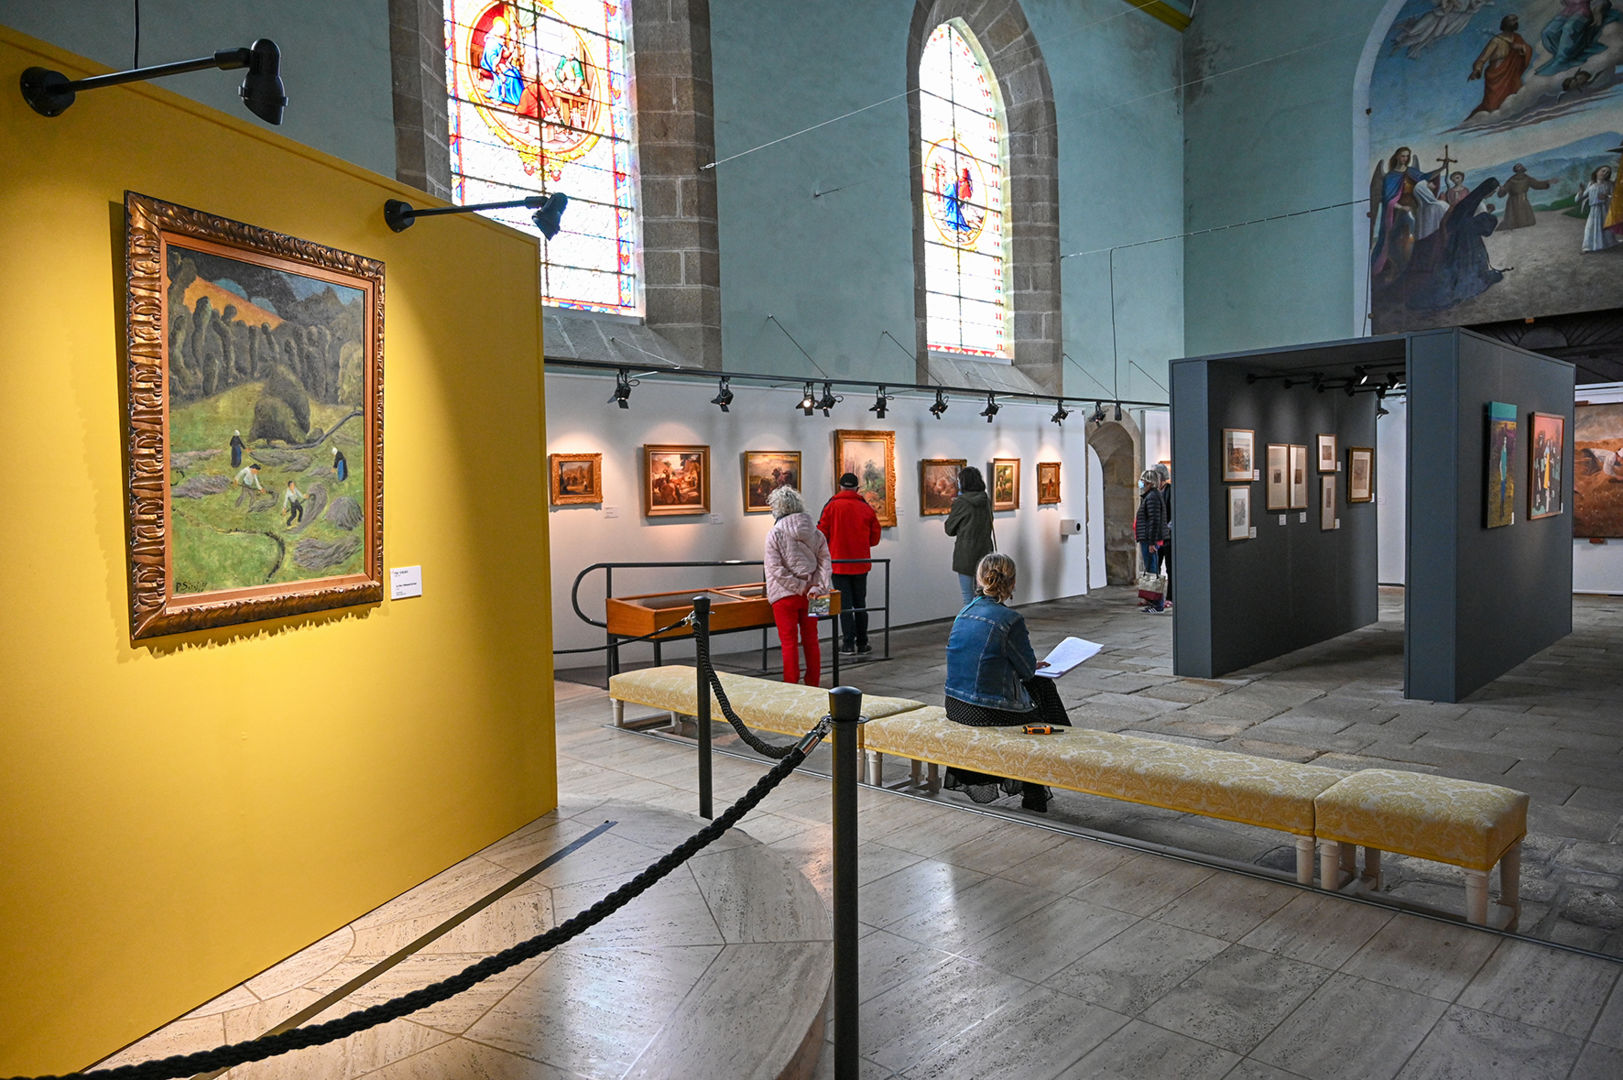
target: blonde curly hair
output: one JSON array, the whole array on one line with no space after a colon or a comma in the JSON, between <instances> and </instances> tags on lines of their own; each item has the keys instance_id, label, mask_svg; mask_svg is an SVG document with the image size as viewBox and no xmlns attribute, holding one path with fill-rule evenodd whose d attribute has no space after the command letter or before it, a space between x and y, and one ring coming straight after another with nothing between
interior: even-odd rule
<instances>
[{"instance_id":1,"label":"blonde curly hair","mask_svg":"<svg viewBox=\"0 0 1623 1080\"><path fill-rule=\"evenodd\" d=\"M983 557L977 566L976 579L978 591L989 598L1000 603L1009 599L1014 593L1016 581L1016 567L1013 558L1000 552L992 552Z\"/></svg>"}]
</instances>

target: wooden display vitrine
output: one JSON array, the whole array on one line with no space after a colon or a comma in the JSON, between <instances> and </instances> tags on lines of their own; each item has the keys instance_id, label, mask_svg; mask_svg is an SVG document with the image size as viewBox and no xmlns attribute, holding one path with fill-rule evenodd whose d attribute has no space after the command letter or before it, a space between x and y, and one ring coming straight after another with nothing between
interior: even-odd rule
<instances>
[{"instance_id":1,"label":"wooden display vitrine","mask_svg":"<svg viewBox=\"0 0 1623 1080\"><path fill-rule=\"evenodd\" d=\"M645 636L677 625L692 612L694 597L702 595L711 599L710 630L714 632L771 627L774 623L771 607L766 597L764 583L758 582L707 589L693 589L605 598L607 630L611 634L627 637ZM690 627L682 626L657 640L667 640L692 635ZM838 614L840 597L837 591L830 596L830 614Z\"/></svg>"}]
</instances>

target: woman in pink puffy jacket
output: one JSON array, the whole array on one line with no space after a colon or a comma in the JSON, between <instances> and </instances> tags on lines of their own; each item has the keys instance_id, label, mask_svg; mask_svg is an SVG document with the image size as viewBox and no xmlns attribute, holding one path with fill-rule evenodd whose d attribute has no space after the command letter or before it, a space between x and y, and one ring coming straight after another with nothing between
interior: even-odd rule
<instances>
[{"instance_id":1,"label":"woman in pink puffy jacket","mask_svg":"<svg viewBox=\"0 0 1623 1080\"><path fill-rule=\"evenodd\" d=\"M799 682L799 655L802 647L805 655L805 685L820 684L820 650L816 620L808 615L809 598L832 590L831 562L827 542L805 510L799 491L789 485L775 489L768 498L775 521L765 541L765 573L767 597L772 606L783 658L785 683Z\"/></svg>"}]
</instances>

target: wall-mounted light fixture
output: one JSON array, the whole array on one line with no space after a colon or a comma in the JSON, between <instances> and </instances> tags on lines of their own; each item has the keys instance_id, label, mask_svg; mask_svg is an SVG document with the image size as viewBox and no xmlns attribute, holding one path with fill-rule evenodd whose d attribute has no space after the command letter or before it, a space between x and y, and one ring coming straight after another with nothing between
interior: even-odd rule
<instances>
[{"instance_id":1,"label":"wall-mounted light fixture","mask_svg":"<svg viewBox=\"0 0 1623 1080\"><path fill-rule=\"evenodd\" d=\"M1116 402L1114 406L1114 420L1117 422L1121 422L1123 418L1123 407L1120 402Z\"/></svg>"},{"instance_id":2,"label":"wall-mounted light fixture","mask_svg":"<svg viewBox=\"0 0 1623 1080\"><path fill-rule=\"evenodd\" d=\"M620 409L629 409L628 402L632 386L636 384L630 379L628 369L621 368L617 370L616 387L606 403L617 404Z\"/></svg>"},{"instance_id":3,"label":"wall-mounted light fixture","mask_svg":"<svg viewBox=\"0 0 1623 1080\"><path fill-rule=\"evenodd\" d=\"M928 410L935 419L939 420L949 406L943 391L937 389L935 401Z\"/></svg>"},{"instance_id":4,"label":"wall-mounted light fixture","mask_svg":"<svg viewBox=\"0 0 1623 1080\"><path fill-rule=\"evenodd\" d=\"M985 417L988 423L992 423L1001 406L997 402L994 393L988 393L986 406L978 415Z\"/></svg>"},{"instance_id":5,"label":"wall-mounted light fixture","mask_svg":"<svg viewBox=\"0 0 1623 1080\"><path fill-rule=\"evenodd\" d=\"M885 386L880 386L877 391L875 403L868 411L875 413L878 419L883 419L886 417L889 398L885 391Z\"/></svg>"},{"instance_id":6,"label":"wall-mounted light fixture","mask_svg":"<svg viewBox=\"0 0 1623 1080\"><path fill-rule=\"evenodd\" d=\"M210 56L69 81L63 73L37 66L25 69L20 80L22 95L36 112L49 117L59 116L74 103L77 92L210 68L225 70L247 68L248 72L238 91L246 107L269 124L280 125L287 100L279 73L280 52L276 44L268 39L258 39L249 47L217 51Z\"/></svg>"},{"instance_id":7,"label":"wall-mounted light fixture","mask_svg":"<svg viewBox=\"0 0 1623 1080\"><path fill-rule=\"evenodd\" d=\"M817 406L817 399L815 394L814 385L811 381L806 381L803 396L796 407L800 409L805 416L811 416Z\"/></svg>"},{"instance_id":8,"label":"wall-mounted light fixture","mask_svg":"<svg viewBox=\"0 0 1623 1080\"><path fill-rule=\"evenodd\" d=\"M1105 421L1106 416L1102 401L1096 401L1095 409L1090 417L1091 422L1097 424L1101 424Z\"/></svg>"},{"instance_id":9,"label":"wall-mounted light fixture","mask_svg":"<svg viewBox=\"0 0 1623 1080\"><path fill-rule=\"evenodd\" d=\"M734 399L734 395L730 388L730 379L724 376L720 381L717 395L711 399L710 403L719 407L722 412L726 413Z\"/></svg>"},{"instance_id":10,"label":"wall-mounted light fixture","mask_svg":"<svg viewBox=\"0 0 1623 1080\"><path fill-rule=\"evenodd\" d=\"M817 404L817 408L821 409L825 417L830 416L831 410L839 401L843 400L843 395L837 396L833 393L831 382L825 382L823 386L823 393Z\"/></svg>"},{"instance_id":11,"label":"wall-mounted light fixture","mask_svg":"<svg viewBox=\"0 0 1623 1080\"><path fill-rule=\"evenodd\" d=\"M1065 419L1069 416L1071 411L1066 409L1063 401L1056 401L1056 410L1049 420L1056 425L1062 425Z\"/></svg>"},{"instance_id":12,"label":"wall-mounted light fixture","mask_svg":"<svg viewBox=\"0 0 1623 1080\"><path fill-rule=\"evenodd\" d=\"M401 232L410 227L416 218L520 207L535 210L532 220L543 236L549 240L556 236L561 227L561 217L569 198L561 191L518 199L426 209L417 209L402 200L387 200L384 205L384 220L392 231Z\"/></svg>"}]
</instances>

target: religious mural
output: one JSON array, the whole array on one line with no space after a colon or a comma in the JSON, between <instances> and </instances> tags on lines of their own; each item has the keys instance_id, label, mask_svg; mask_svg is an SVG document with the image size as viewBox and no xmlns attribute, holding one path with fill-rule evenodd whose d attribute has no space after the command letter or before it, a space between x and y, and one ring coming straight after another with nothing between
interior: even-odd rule
<instances>
[{"instance_id":1,"label":"religious mural","mask_svg":"<svg viewBox=\"0 0 1623 1080\"><path fill-rule=\"evenodd\" d=\"M1604 0L1411 0L1397 14L1382 44L1370 81L1371 164L1368 263L1373 331L1380 333L1617 307L1623 293L1623 203L1612 200L1623 148L1623 95L1618 70L1623 61L1623 9Z\"/></svg>"}]
</instances>

